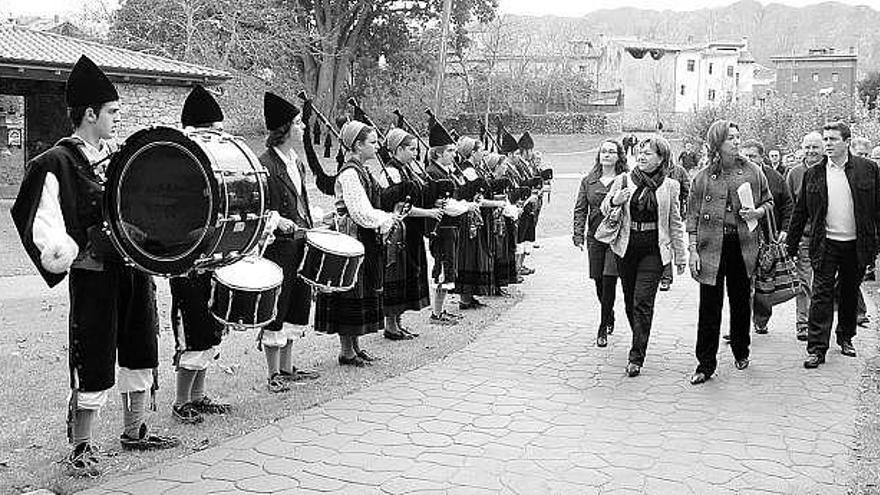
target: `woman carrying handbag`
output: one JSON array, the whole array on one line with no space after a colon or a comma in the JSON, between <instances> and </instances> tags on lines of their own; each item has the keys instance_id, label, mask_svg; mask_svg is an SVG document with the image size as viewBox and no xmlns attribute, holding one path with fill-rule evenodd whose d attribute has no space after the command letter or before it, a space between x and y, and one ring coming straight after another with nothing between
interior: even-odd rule
<instances>
[{"instance_id":1,"label":"woman carrying handbag","mask_svg":"<svg viewBox=\"0 0 880 495\"><path fill-rule=\"evenodd\" d=\"M686 267L685 246L685 228L680 214L679 183L666 175L671 154L668 140L658 136L652 136L639 143L636 169L616 179L600 207L606 216L614 214L614 209L619 209L619 225L616 238L610 243L611 250L619 257L618 268L623 288L627 316L633 334L626 372L629 377L638 376L643 366L653 319L655 299L664 265L674 262L680 275Z\"/></svg>"}]
</instances>

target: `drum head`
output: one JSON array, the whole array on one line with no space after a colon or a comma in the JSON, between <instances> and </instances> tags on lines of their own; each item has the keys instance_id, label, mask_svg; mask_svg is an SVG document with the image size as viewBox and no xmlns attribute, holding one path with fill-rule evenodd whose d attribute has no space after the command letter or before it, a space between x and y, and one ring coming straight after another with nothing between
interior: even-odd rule
<instances>
[{"instance_id":1,"label":"drum head","mask_svg":"<svg viewBox=\"0 0 880 495\"><path fill-rule=\"evenodd\" d=\"M306 233L306 242L325 252L350 257L363 256L365 251L362 243L351 236L334 231L324 230L311 230Z\"/></svg>"},{"instance_id":2,"label":"drum head","mask_svg":"<svg viewBox=\"0 0 880 495\"><path fill-rule=\"evenodd\" d=\"M130 137L108 167L108 200L105 205L105 217L108 221L113 239L126 258L142 270L162 275L176 275L188 271L201 253L201 246L212 230L217 187L208 158L200 147L181 132L175 129L159 127L136 133Z\"/></svg>"},{"instance_id":3,"label":"drum head","mask_svg":"<svg viewBox=\"0 0 880 495\"><path fill-rule=\"evenodd\" d=\"M283 271L278 265L268 259L252 256L248 256L232 264L216 269L213 277L221 284L227 287L247 291L259 291L279 286L283 281Z\"/></svg>"}]
</instances>

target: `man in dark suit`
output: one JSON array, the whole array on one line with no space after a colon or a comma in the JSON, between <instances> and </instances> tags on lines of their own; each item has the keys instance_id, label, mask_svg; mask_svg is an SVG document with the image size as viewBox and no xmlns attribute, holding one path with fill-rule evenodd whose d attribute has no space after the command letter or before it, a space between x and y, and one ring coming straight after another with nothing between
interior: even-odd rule
<instances>
[{"instance_id":1,"label":"man in dark suit","mask_svg":"<svg viewBox=\"0 0 880 495\"><path fill-rule=\"evenodd\" d=\"M802 184L803 194L799 195L788 233L787 244L788 253L793 256L797 254L799 242L808 223L811 229L809 250L814 272L808 331L807 357L804 363L804 368L816 368L824 362L829 343L833 312L835 280L839 282L840 298L838 313L837 342L845 356L856 356L852 340L856 333L856 313L857 295L865 268L873 259L877 252L877 236L880 225L880 169L869 160L848 153L851 136L850 128L841 122L831 122L822 127L825 159L805 172Z\"/></svg>"}]
</instances>

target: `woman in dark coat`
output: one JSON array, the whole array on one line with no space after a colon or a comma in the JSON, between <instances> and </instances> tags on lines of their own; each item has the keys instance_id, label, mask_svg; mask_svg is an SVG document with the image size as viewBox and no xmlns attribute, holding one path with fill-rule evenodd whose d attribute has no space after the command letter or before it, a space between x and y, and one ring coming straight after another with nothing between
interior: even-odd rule
<instances>
[{"instance_id":1,"label":"woman in dark coat","mask_svg":"<svg viewBox=\"0 0 880 495\"><path fill-rule=\"evenodd\" d=\"M268 172L269 209L277 211L280 216L279 225L274 233L275 241L266 249L264 256L282 267L284 279L278 301L276 319L262 330L260 340L266 356L268 371L268 389L272 392L281 392L290 389L285 382L317 378L317 372L298 369L291 364L292 341L304 332L309 322L312 292L311 287L298 277L297 271L303 257L305 248L305 231L313 227L305 181L305 169L294 148L295 144L303 139L304 126L299 109L282 98L267 92L264 97L264 116L269 134L266 139L266 151L258 158Z\"/></svg>"},{"instance_id":2,"label":"woman in dark coat","mask_svg":"<svg viewBox=\"0 0 880 495\"><path fill-rule=\"evenodd\" d=\"M767 179L759 167L739 155L739 129L735 123L720 119L712 124L707 134L709 164L694 177L688 203L686 228L689 235L690 268L692 276L700 283L700 295L696 352L698 365L690 380L691 384L700 384L712 377L716 369L725 282L730 310L730 346L734 356L736 369L748 368L749 360L752 279L755 270L760 231L754 223L750 226L747 222L756 221L763 217L768 209L773 208L773 200ZM744 184L749 186L755 207L747 207L742 204L738 191Z\"/></svg>"},{"instance_id":3,"label":"woman in dark coat","mask_svg":"<svg viewBox=\"0 0 880 495\"><path fill-rule=\"evenodd\" d=\"M601 305L601 316L596 341L598 347L607 347L607 335L613 333L614 325L614 306L618 276L616 260L608 244L597 241L594 236L596 231L604 216L599 208L615 178L619 175L628 171L626 155L623 146L616 141L608 139L601 144L593 168L582 180L574 209L573 244L581 250L586 239L589 263L589 276L595 282L597 296Z\"/></svg>"}]
</instances>

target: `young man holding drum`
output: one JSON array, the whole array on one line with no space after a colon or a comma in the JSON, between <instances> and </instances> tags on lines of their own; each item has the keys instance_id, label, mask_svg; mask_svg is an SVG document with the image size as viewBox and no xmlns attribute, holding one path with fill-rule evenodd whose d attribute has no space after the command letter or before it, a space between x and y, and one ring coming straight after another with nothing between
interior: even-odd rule
<instances>
[{"instance_id":1,"label":"young man holding drum","mask_svg":"<svg viewBox=\"0 0 880 495\"><path fill-rule=\"evenodd\" d=\"M123 448L138 450L173 448L181 442L176 438L150 434L146 424L147 392L157 389L155 369L158 365L158 325L154 283L150 276L126 265L114 248L102 226L102 201L106 177L104 171L113 148L110 141L120 120L119 96L107 76L87 57L82 56L73 67L66 83L65 99L75 132L29 162L12 214L22 242L29 256L49 286L56 286L69 273L70 306L69 317L69 346L70 392L67 424L68 438L74 447L66 462L70 474L92 476L100 474L98 455L93 442L93 426L99 411L110 397L110 389L117 384L122 396L124 430L120 439Z\"/></svg>"}]
</instances>

